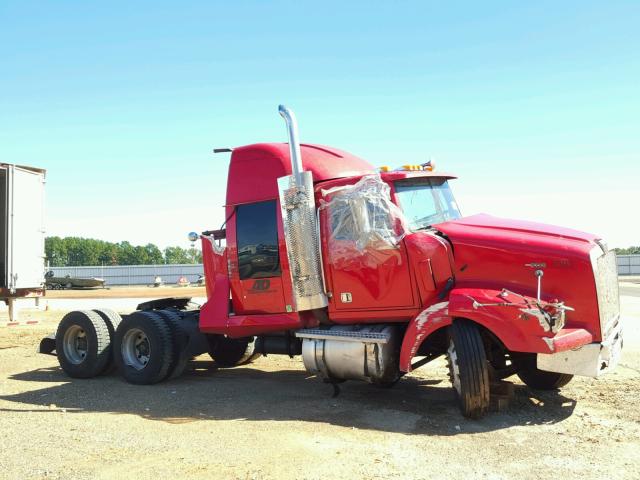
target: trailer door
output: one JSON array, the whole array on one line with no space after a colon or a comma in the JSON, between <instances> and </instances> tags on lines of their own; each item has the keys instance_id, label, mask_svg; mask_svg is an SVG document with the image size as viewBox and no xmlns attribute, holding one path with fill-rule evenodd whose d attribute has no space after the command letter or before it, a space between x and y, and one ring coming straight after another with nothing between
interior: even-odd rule
<instances>
[{"instance_id":1,"label":"trailer door","mask_svg":"<svg viewBox=\"0 0 640 480\"><path fill-rule=\"evenodd\" d=\"M9 218L8 222L7 248L8 268L8 284L11 289L40 287L44 282L44 230L43 226L44 216L44 174L19 167L10 165L7 172L9 177L7 197Z\"/></svg>"}]
</instances>

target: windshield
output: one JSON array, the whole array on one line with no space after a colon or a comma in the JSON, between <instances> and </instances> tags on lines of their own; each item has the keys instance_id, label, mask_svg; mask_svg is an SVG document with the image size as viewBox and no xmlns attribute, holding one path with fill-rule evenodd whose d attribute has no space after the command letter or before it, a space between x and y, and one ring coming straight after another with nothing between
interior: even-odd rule
<instances>
[{"instance_id":1,"label":"windshield","mask_svg":"<svg viewBox=\"0 0 640 480\"><path fill-rule=\"evenodd\" d=\"M395 186L396 194L411 231L429 228L431 225L462 217L447 181L441 178L420 178L418 179L407 179L396 181Z\"/></svg>"}]
</instances>

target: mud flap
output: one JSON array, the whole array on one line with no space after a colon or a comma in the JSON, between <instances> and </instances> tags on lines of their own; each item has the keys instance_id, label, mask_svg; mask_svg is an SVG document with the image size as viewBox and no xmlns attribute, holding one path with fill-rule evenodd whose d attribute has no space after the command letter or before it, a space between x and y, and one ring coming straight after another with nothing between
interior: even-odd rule
<instances>
[{"instance_id":1,"label":"mud flap","mask_svg":"<svg viewBox=\"0 0 640 480\"><path fill-rule=\"evenodd\" d=\"M53 355L57 355L54 352L56 348L55 334L51 334L48 336L43 338L40 342L38 353Z\"/></svg>"}]
</instances>

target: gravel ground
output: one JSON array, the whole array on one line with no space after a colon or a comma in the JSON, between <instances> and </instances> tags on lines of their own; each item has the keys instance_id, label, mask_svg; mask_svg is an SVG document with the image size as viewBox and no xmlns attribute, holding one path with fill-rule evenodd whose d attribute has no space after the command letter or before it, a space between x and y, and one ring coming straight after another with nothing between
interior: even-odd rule
<instances>
[{"instance_id":1,"label":"gravel ground","mask_svg":"<svg viewBox=\"0 0 640 480\"><path fill-rule=\"evenodd\" d=\"M499 479L578 478L640 479L640 328L640 298L624 296L622 309L627 321L623 361L616 371L600 380L576 378L559 393L535 393L516 380L516 397L509 408L476 422L460 417L446 375L445 362L437 361L402 379L393 389L383 390L358 382L345 382L338 398L331 398L332 388L307 375L299 361L272 356L236 369L218 369L204 356L191 363L184 377L154 386L130 386L115 374L88 380L71 380L60 371L56 358L35 353L40 336L54 329L61 312L32 313L47 319L37 326L0 328L0 478L133 478L318 479L466 477Z\"/></svg>"}]
</instances>

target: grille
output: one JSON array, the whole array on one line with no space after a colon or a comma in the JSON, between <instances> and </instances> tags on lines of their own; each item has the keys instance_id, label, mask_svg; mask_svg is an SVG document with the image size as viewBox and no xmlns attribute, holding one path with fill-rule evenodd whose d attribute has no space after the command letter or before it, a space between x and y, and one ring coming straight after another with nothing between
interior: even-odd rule
<instances>
[{"instance_id":1,"label":"grille","mask_svg":"<svg viewBox=\"0 0 640 480\"><path fill-rule=\"evenodd\" d=\"M594 271L596 285L600 319L602 338L606 339L610 331L616 324L619 317L620 306L619 302L618 279L615 252L611 250L597 258Z\"/></svg>"}]
</instances>

